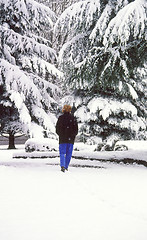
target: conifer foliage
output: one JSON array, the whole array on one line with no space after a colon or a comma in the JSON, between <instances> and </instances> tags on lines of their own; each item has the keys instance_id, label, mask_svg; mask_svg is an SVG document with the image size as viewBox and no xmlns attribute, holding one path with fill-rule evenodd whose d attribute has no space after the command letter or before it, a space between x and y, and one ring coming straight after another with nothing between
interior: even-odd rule
<instances>
[{"instance_id":1,"label":"conifer foliage","mask_svg":"<svg viewBox=\"0 0 147 240\"><path fill-rule=\"evenodd\" d=\"M40 136L46 135L51 137L54 132L54 124L56 120L54 113L56 111L57 101L59 94L58 82L61 76L61 72L55 67L56 58L56 54L52 47L52 31L56 18L55 14L47 7L33 0L0 0L0 42L1 40L0 49L0 97L1 119L1 128L6 121L7 123L14 118L12 126L14 131L14 123L21 123L20 131L21 130L28 132L30 136L34 137L38 134ZM7 108L11 109L15 116L9 119L3 118L6 116Z\"/></svg>"},{"instance_id":2,"label":"conifer foliage","mask_svg":"<svg viewBox=\"0 0 147 240\"><path fill-rule=\"evenodd\" d=\"M121 139L143 139L147 137L146 124L146 119L147 115L146 108L147 89L146 74L146 14L147 4L145 0L118 0L114 1L110 0L86 0L74 4L69 8L64 11L57 21L54 29L56 40L56 44L59 48L59 66L65 74L65 82L70 88L73 93L73 97L68 100L75 102L77 109L75 115L79 118L82 134L85 134L85 139L94 139L95 135L106 141Z\"/></svg>"}]
</instances>

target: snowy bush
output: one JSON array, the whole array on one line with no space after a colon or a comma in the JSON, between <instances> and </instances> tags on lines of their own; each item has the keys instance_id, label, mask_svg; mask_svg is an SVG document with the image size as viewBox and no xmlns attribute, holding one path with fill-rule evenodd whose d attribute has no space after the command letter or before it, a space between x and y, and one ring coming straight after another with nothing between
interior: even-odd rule
<instances>
[{"instance_id":1,"label":"snowy bush","mask_svg":"<svg viewBox=\"0 0 147 240\"><path fill-rule=\"evenodd\" d=\"M112 133L111 135L106 138L106 140L107 144L111 146L113 149L115 144L117 141L124 140L121 138L121 134L116 133Z\"/></svg>"},{"instance_id":2,"label":"snowy bush","mask_svg":"<svg viewBox=\"0 0 147 240\"><path fill-rule=\"evenodd\" d=\"M74 144L74 151L85 151L89 150L90 151L94 151L95 147L95 145L91 145L85 144L82 142L78 142Z\"/></svg>"},{"instance_id":3,"label":"snowy bush","mask_svg":"<svg viewBox=\"0 0 147 240\"><path fill-rule=\"evenodd\" d=\"M28 139L25 144L25 150L26 152L41 151L57 151L58 149L58 141L54 139L44 138L39 139L37 138L31 138L33 139Z\"/></svg>"},{"instance_id":4,"label":"snowy bush","mask_svg":"<svg viewBox=\"0 0 147 240\"><path fill-rule=\"evenodd\" d=\"M94 145L102 143L102 138L95 136L91 136L93 137L88 138L86 142L88 145Z\"/></svg>"},{"instance_id":5,"label":"snowy bush","mask_svg":"<svg viewBox=\"0 0 147 240\"><path fill-rule=\"evenodd\" d=\"M101 143L99 144L98 144L96 148L95 147L94 151L112 151L113 149L113 147L106 143Z\"/></svg>"},{"instance_id":6,"label":"snowy bush","mask_svg":"<svg viewBox=\"0 0 147 240\"><path fill-rule=\"evenodd\" d=\"M126 150L147 150L147 141L143 141L135 140L137 141L133 140L130 140L126 141L120 141L116 142L115 146L114 147L114 151L116 151L121 150L119 151Z\"/></svg>"},{"instance_id":7,"label":"snowy bush","mask_svg":"<svg viewBox=\"0 0 147 240\"><path fill-rule=\"evenodd\" d=\"M128 147L127 146L122 144L123 145L117 145L114 147L114 151L124 151L128 150Z\"/></svg>"}]
</instances>

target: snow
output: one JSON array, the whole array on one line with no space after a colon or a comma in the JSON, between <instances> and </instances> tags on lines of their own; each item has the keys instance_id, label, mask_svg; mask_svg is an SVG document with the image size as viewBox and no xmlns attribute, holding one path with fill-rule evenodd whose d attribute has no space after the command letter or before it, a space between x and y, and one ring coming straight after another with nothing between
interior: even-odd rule
<instances>
[{"instance_id":1,"label":"snow","mask_svg":"<svg viewBox=\"0 0 147 240\"><path fill-rule=\"evenodd\" d=\"M111 15L112 10L110 5L108 4L110 3L108 3L105 8L101 15L97 21L97 22L95 26L90 35L90 40L91 38L94 42L94 40L96 37L100 39L102 38L103 34L105 31L107 27L108 22ZM96 33L100 32L99 33L99 34Z\"/></svg>"},{"instance_id":2,"label":"snow","mask_svg":"<svg viewBox=\"0 0 147 240\"><path fill-rule=\"evenodd\" d=\"M22 123L27 124L28 128L29 129L30 129L31 119L29 111L25 101L28 97L30 102L32 99L32 102L31 111L38 120L44 127L46 130L51 131L53 130L52 135L55 132L54 127L56 121L56 117L51 113L47 112L47 114L42 108L44 103L49 107L52 102L56 103L54 99L47 94L47 88L51 88L52 90L51 89L54 98L55 96L57 91L59 91L59 87L56 86L51 83L41 79L42 78L37 78L31 74L28 77L28 74L21 71L19 67L13 65L2 59L1 62L1 67L3 75L6 79L6 88L10 96L11 101L14 102L15 105L19 112ZM38 132L36 133L29 133L32 134L39 135ZM53 72L53 68L52 67L51 72ZM39 83L41 85L38 87ZM36 80L33 79L36 78ZM43 132L43 127L42 130Z\"/></svg>"},{"instance_id":3,"label":"snow","mask_svg":"<svg viewBox=\"0 0 147 240\"><path fill-rule=\"evenodd\" d=\"M129 90L133 99L137 99L138 97L138 96L136 92L133 87L129 84L127 83L128 88L129 86Z\"/></svg>"},{"instance_id":4,"label":"snow","mask_svg":"<svg viewBox=\"0 0 147 240\"><path fill-rule=\"evenodd\" d=\"M88 26L91 25L92 19L95 12L96 14L97 9L100 9L100 1L96 0L91 0L93 1L86 0L88 1L81 1L74 4L67 8L61 15L57 21L55 25L55 31L56 29L60 23L61 23L66 19L68 18L68 23L67 25L69 29L72 24L73 24L73 19L75 20L74 22L74 26L76 29L77 21L77 17L78 19L78 24L81 23L83 23L83 19L85 15L87 16L86 23L86 27L90 27ZM62 25L61 28L61 32L66 27Z\"/></svg>"},{"instance_id":5,"label":"snow","mask_svg":"<svg viewBox=\"0 0 147 240\"><path fill-rule=\"evenodd\" d=\"M41 99L41 95L39 92L39 91L35 85L30 81L29 77L20 70L18 66L15 66L2 59L1 62L1 67L4 75L6 79L6 83L7 91L9 91L12 95L14 89L14 91L17 91L24 90L24 95L28 95L31 91L32 97L34 97L37 104L39 105L39 101L38 98ZM12 93L11 92L12 90Z\"/></svg>"},{"instance_id":6,"label":"snow","mask_svg":"<svg viewBox=\"0 0 147 240\"><path fill-rule=\"evenodd\" d=\"M108 38L112 45L116 40L121 42L122 45L125 45L129 39L133 31L134 38L135 37L141 38L145 31L145 21L146 17L145 10L146 4L144 0L136 0L130 3L118 12L118 13L110 22L104 36L104 44L107 48Z\"/></svg>"},{"instance_id":7,"label":"snow","mask_svg":"<svg viewBox=\"0 0 147 240\"><path fill-rule=\"evenodd\" d=\"M104 240L145 240L147 235L147 199L146 188L147 176L145 167L136 165L127 165L104 162L84 160L77 160L73 158L68 172L62 173L59 166L59 157L43 159L12 159L12 155L19 150L6 150L6 147L0 145L0 191L1 195L0 200L0 239L5 240L33 240L46 240L50 239L61 240L73 240L77 239L86 240L95 240L99 239ZM21 152L25 146L17 146ZM91 163L91 167L81 167L84 165L90 166Z\"/></svg>"},{"instance_id":8,"label":"snow","mask_svg":"<svg viewBox=\"0 0 147 240\"><path fill-rule=\"evenodd\" d=\"M55 13L49 9L49 8L44 5L37 2L38 1L30 0L25 0L14 1L10 0L4 1L6 0L1 0L1 5L3 2L4 6L4 9L10 8L10 7L15 9L17 11L14 13L17 13L18 8L23 18L24 23L26 24L26 22L29 24L35 23L38 25L39 20L43 22L44 23L46 20L46 24L50 25L52 27L56 19ZM33 21L30 22L30 16L33 11L34 16ZM45 18L45 21L44 20Z\"/></svg>"},{"instance_id":9,"label":"snow","mask_svg":"<svg viewBox=\"0 0 147 240\"><path fill-rule=\"evenodd\" d=\"M56 239L73 240L77 239L86 240L112 240L145 240L147 235L147 199L146 188L147 176L145 167L147 162L147 146L131 143L127 145L130 150L122 152L94 152L95 146L89 145L75 144L75 148L69 171L64 174L60 172L59 159L59 151L26 153L23 146L18 150L6 150L5 146L0 146L0 240L43 240ZM15 62L14 54L18 49L21 53L25 52L37 55L32 57L25 55L20 58L23 67L34 68L35 73L39 72L38 63L41 74L45 75L46 71L58 77L63 77L62 73L49 62L56 59L56 53L52 48L36 41L31 32L28 36L21 36L6 26L1 26L1 33L7 38L4 53L6 58L10 63L2 59L1 64L2 72L6 80L6 88L10 95L11 100L19 110L22 122L28 123L31 130L29 135L41 138L43 129L32 122L27 108L24 103L25 99L31 95L35 103L31 110L42 125L54 133L55 116L51 113L47 115L42 109L41 101L51 103L51 97L43 99L45 95L45 88L39 92L32 74L22 73L19 67L14 66ZM146 1L136 0L128 6L119 11L115 18L110 21L111 9L108 4L104 12L100 17L100 0L90 0L76 3L62 14L55 26L55 31L60 31L63 38L69 31L69 36L65 38L65 43L60 51L59 60L65 55L65 50L81 41L85 34L81 34L77 28L81 25L86 32L93 24L93 18L97 12L99 18L90 36L93 44L99 30L99 40L103 40L104 47L109 47L109 40L113 43L117 41L125 45L130 36L131 29L135 37L141 38L144 33L145 23L145 11L143 5ZM134 121L126 119L122 120L120 127L125 128L130 127L137 131L141 128L145 130L145 124L137 116L137 109L134 105L127 101L118 102L112 99L108 100L100 98L94 98L77 110L77 117L83 122L90 119L95 120L98 110L103 120L107 120L112 113L116 114L123 110L124 114L130 114ZM33 10L36 21L30 23L37 25L39 18L42 24L46 22L53 27L56 16L48 8L34 1L21 0L14 5L21 9L22 16L29 16L29 11ZM128 89L133 99L137 99L137 94L132 85L127 83ZM122 59L121 64L127 76L127 69L125 63ZM74 56L72 51L69 58L74 62ZM122 164L125 159L133 164ZM115 60L118 56L117 52L110 49L115 55ZM110 118L109 122L114 123L116 119ZM78 57L75 62L76 66L82 64L77 61ZM37 84L45 84L44 79ZM109 16L103 21L106 12ZM23 19L22 26L27 23ZM5 6L9 5L11 1L9 0ZM57 87L52 87L55 93ZM121 81L120 91L123 87ZM84 24L85 14L87 18ZM110 60L106 68L111 64ZM23 3L26 2L29 8ZM82 100L78 98L77 102Z\"/></svg>"},{"instance_id":10,"label":"snow","mask_svg":"<svg viewBox=\"0 0 147 240\"><path fill-rule=\"evenodd\" d=\"M139 151L144 150L146 150L147 152L147 141L132 140L127 140L129 141L119 141L115 144L118 145L126 145L127 146L129 150L141 150ZM146 157L147 159L147 156Z\"/></svg>"},{"instance_id":11,"label":"snow","mask_svg":"<svg viewBox=\"0 0 147 240\"><path fill-rule=\"evenodd\" d=\"M95 97L88 103L88 107L89 109L91 114L95 114L98 110L100 110L100 114L103 118L105 120L110 116L112 112L118 113L122 111L122 110L127 113L131 113L132 116L137 115L137 110L135 106L128 101L123 100L120 102L117 101L112 99L107 100L107 99L100 97Z\"/></svg>"},{"instance_id":12,"label":"snow","mask_svg":"<svg viewBox=\"0 0 147 240\"><path fill-rule=\"evenodd\" d=\"M70 49L71 45L76 45L78 41L79 41L84 38L85 34L80 34L76 35L76 36L72 38L73 39L69 41L64 44L63 45L60 51L59 52L58 61L61 63L64 57L64 54L65 56L67 50ZM71 51L71 55L70 58L71 62L74 62L74 59L72 57L73 53Z\"/></svg>"},{"instance_id":13,"label":"snow","mask_svg":"<svg viewBox=\"0 0 147 240\"><path fill-rule=\"evenodd\" d=\"M55 133L55 122L57 121L55 117L53 119L53 114L49 113L48 115L46 112L45 113L43 109L36 106L34 106L32 110L32 111L34 115L34 116L38 117L39 120L40 118L40 122L42 122L46 130L47 129L51 131L53 132L51 133Z\"/></svg>"},{"instance_id":14,"label":"snow","mask_svg":"<svg viewBox=\"0 0 147 240\"><path fill-rule=\"evenodd\" d=\"M147 141L133 140L129 140L127 141L117 141L114 147L117 150L111 151L104 151L106 150L97 151L97 145L91 144L85 144L82 142L75 142L72 156L76 159L81 159L85 160L84 165L88 159L93 161L95 163L99 161L104 162L125 163L130 164L136 164L142 165L147 167ZM15 158L34 158L32 159L39 158L50 158L59 157L59 150L58 152L59 147L58 140L49 138L31 138L33 139L28 139L25 144L25 149L13 153L12 157ZM123 150L118 150L118 147L122 147L123 146L127 146L127 150L121 151Z\"/></svg>"},{"instance_id":15,"label":"snow","mask_svg":"<svg viewBox=\"0 0 147 240\"><path fill-rule=\"evenodd\" d=\"M89 120L91 115L90 115L88 111L87 113L87 109L86 106L82 105L84 106L79 107L75 114L75 115L81 122L88 121Z\"/></svg>"},{"instance_id":16,"label":"snow","mask_svg":"<svg viewBox=\"0 0 147 240\"><path fill-rule=\"evenodd\" d=\"M31 151L54 151L52 150L57 151L58 149L58 141L54 139L42 138L40 138L40 134L38 138L32 138L28 139L25 143L25 149L27 152L29 151L33 152Z\"/></svg>"}]
</instances>

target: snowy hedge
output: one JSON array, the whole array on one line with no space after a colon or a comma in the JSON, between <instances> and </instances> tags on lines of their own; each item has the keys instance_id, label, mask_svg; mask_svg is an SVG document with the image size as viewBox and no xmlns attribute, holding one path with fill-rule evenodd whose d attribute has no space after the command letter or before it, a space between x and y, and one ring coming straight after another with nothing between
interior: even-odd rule
<instances>
[{"instance_id":1,"label":"snowy hedge","mask_svg":"<svg viewBox=\"0 0 147 240\"><path fill-rule=\"evenodd\" d=\"M35 138L31 138L33 139L28 139L25 144L25 150L26 152L41 151L57 151L58 149L58 141L54 139L44 138L39 139Z\"/></svg>"},{"instance_id":2,"label":"snowy hedge","mask_svg":"<svg viewBox=\"0 0 147 240\"><path fill-rule=\"evenodd\" d=\"M127 141L120 141L116 142L115 146L114 147L114 151L118 151L129 150L147 150L147 141L137 141L129 140Z\"/></svg>"}]
</instances>

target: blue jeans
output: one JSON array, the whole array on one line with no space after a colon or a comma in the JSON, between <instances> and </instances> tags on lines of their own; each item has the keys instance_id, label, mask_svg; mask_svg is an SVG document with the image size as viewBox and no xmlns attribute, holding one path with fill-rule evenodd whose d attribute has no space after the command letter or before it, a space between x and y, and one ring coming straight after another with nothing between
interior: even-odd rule
<instances>
[{"instance_id":1,"label":"blue jeans","mask_svg":"<svg viewBox=\"0 0 147 240\"><path fill-rule=\"evenodd\" d=\"M65 168L67 169L69 165L72 155L73 148L73 144L69 143L61 143L63 144L59 144L60 160L60 166Z\"/></svg>"}]
</instances>

